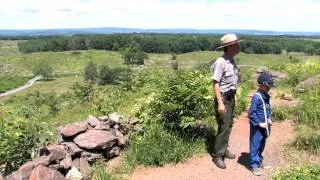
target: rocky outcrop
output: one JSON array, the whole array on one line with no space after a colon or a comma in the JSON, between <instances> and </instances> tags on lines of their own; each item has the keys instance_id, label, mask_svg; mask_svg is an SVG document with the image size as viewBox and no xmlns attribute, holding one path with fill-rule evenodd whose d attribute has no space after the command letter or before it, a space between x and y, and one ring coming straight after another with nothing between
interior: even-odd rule
<instances>
[{"instance_id":1,"label":"rocky outcrop","mask_svg":"<svg viewBox=\"0 0 320 180\"><path fill-rule=\"evenodd\" d=\"M82 179L86 173L88 173L90 165L91 165L98 160L108 160L119 155L121 151L128 143L128 133L130 129L134 131L135 129L135 125L139 122L137 119L131 118L124 122L123 117L115 113L105 116L97 117L89 115L87 119L82 122L74 123L58 128L58 144L51 144L46 147L42 147L41 150L46 153L40 153L40 156L22 165L18 170L7 177L8 180L38 180L42 179L46 180L65 179Z\"/></svg>"}]
</instances>

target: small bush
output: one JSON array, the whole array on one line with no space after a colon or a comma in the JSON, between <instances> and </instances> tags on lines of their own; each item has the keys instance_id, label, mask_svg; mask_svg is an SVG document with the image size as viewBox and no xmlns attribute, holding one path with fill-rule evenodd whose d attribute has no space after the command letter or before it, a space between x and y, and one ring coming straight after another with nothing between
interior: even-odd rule
<instances>
[{"instance_id":1,"label":"small bush","mask_svg":"<svg viewBox=\"0 0 320 180\"><path fill-rule=\"evenodd\" d=\"M72 87L73 92L76 98L77 97L80 101L84 102L88 102L92 101L92 100L94 96L95 91L94 84L92 83L87 83L82 85L77 82Z\"/></svg>"},{"instance_id":2,"label":"small bush","mask_svg":"<svg viewBox=\"0 0 320 180\"><path fill-rule=\"evenodd\" d=\"M289 180L287 179L294 180L300 180L298 179L310 180L319 179L320 175L320 165L312 165L314 166L309 166L301 168L299 167L292 168L288 170L283 171L277 174L275 178L273 179L278 180Z\"/></svg>"},{"instance_id":3,"label":"small bush","mask_svg":"<svg viewBox=\"0 0 320 180\"><path fill-rule=\"evenodd\" d=\"M98 74L96 65L91 61L85 66L84 72L84 76L86 81L91 82L95 82L97 77L98 77Z\"/></svg>"},{"instance_id":4,"label":"small bush","mask_svg":"<svg viewBox=\"0 0 320 180\"><path fill-rule=\"evenodd\" d=\"M49 79L53 78L54 76L54 70L49 64L49 62L45 61L41 61L40 63L33 67L33 74L36 75L42 75L44 79L48 80Z\"/></svg>"}]
</instances>

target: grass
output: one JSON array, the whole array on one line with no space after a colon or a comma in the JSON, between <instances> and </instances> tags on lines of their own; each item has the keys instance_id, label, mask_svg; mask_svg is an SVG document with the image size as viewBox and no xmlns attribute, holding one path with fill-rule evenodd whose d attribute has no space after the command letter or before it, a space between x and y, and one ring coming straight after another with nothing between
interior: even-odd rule
<instances>
[{"instance_id":1,"label":"grass","mask_svg":"<svg viewBox=\"0 0 320 180\"><path fill-rule=\"evenodd\" d=\"M135 137L131 143L131 145L127 152L126 161L131 164L134 165L159 166L172 162L176 163L181 162L187 157L189 157L196 152L198 152L204 149L203 143L196 139L190 141L186 141L178 136L174 134L169 133L160 125L153 125L147 130L143 136L139 136Z\"/></svg>"},{"instance_id":2,"label":"grass","mask_svg":"<svg viewBox=\"0 0 320 180\"><path fill-rule=\"evenodd\" d=\"M311 165L303 167L294 167L290 169L279 172L274 178L276 180L288 180L288 179L292 180L296 180L303 179L308 180L319 179L320 175L320 166L319 164L317 165Z\"/></svg>"},{"instance_id":3,"label":"grass","mask_svg":"<svg viewBox=\"0 0 320 180\"><path fill-rule=\"evenodd\" d=\"M3 92L4 92L11 89L16 88L23 85L30 79L31 79L31 77L23 76L0 76L0 93Z\"/></svg>"}]
</instances>

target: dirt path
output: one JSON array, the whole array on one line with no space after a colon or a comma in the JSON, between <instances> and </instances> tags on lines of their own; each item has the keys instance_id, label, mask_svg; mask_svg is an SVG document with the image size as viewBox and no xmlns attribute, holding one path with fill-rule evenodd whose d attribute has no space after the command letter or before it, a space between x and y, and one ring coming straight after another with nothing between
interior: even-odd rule
<instances>
[{"instance_id":1,"label":"dirt path","mask_svg":"<svg viewBox=\"0 0 320 180\"><path fill-rule=\"evenodd\" d=\"M183 163L175 164L169 164L162 167L153 168L147 167L138 167L131 176L131 180L203 180L224 179L222 180L237 179L270 179L272 172L270 172L265 171L263 176L258 177L253 175L247 168L249 147L249 127L247 115L248 114L244 113L235 121L230 139L230 145L229 149L237 155L236 160L226 160L227 169L223 170L216 167L213 163L210 155L208 153L202 157L195 157L190 159ZM273 171L286 165L285 158L285 150L284 145L290 141L294 133L291 121L282 121L284 122L274 123L272 130L272 134L269 138L264 152L265 162L273 166Z\"/></svg>"}]
</instances>

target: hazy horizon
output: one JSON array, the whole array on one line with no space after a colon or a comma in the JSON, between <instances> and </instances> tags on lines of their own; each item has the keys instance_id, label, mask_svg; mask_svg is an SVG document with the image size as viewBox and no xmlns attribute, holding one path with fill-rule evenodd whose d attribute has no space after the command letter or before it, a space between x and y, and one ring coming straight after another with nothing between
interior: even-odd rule
<instances>
[{"instance_id":1,"label":"hazy horizon","mask_svg":"<svg viewBox=\"0 0 320 180\"><path fill-rule=\"evenodd\" d=\"M317 19L320 19L320 0L286 0L282 1L274 0L267 1L261 0L158 0L138 0L134 1L130 0L115 1L107 0L57 0L53 1L49 0L45 0L41 1L37 0L10 0L0 6L0 30L24 30L71 29L94 28L107 28L112 27L119 28L142 29L185 29L206 30L225 29L248 30L266 31L287 32L320 32L320 23L315 23Z\"/></svg>"}]
</instances>

